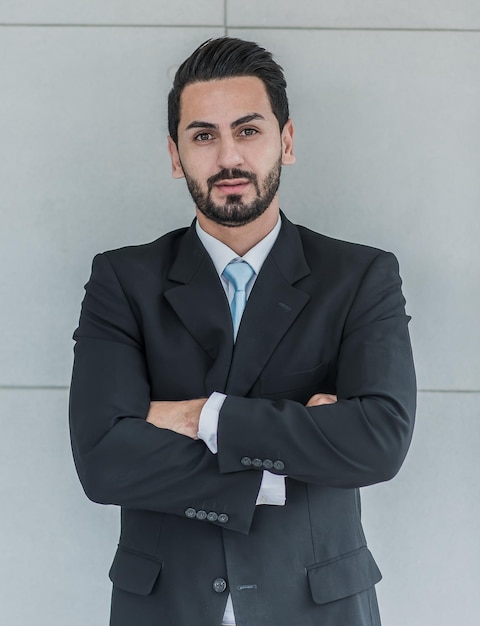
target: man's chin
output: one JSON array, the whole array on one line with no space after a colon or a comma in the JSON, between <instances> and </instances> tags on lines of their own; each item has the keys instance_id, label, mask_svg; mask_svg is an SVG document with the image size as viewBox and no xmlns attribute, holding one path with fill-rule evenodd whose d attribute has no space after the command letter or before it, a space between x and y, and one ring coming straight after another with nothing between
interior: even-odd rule
<instances>
[{"instance_id":1,"label":"man's chin","mask_svg":"<svg viewBox=\"0 0 480 626\"><path fill-rule=\"evenodd\" d=\"M223 207L214 206L202 207L198 207L201 213L210 220L221 226L233 228L244 226L256 220L263 214L266 209L257 207L239 206L237 202L241 199L234 196L228 197L229 202Z\"/></svg>"}]
</instances>

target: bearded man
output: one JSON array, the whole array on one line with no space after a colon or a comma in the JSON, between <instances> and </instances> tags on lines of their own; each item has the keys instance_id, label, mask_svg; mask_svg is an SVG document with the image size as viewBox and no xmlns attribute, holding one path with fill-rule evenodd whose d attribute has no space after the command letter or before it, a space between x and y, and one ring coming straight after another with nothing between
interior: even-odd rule
<instances>
[{"instance_id":1,"label":"bearded man","mask_svg":"<svg viewBox=\"0 0 480 626\"><path fill-rule=\"evenodd\" d=\"M95 257L78 327L71 392L71 441L79 477L89 499L122 507L122 533L110 574L113 584L111 626L379 626L380 620L374 586L382 577L366 543L360 519L359 487L391 479L398 472L410 444L415 410L415 377L397 262L393 255L370 247L335 240L293 224L279 210L280 167L294 163L294 129L290 118L283 72L270 53L253 43L227 37L203 43L178 69L168 103L170 156L174 178L184 178L195 205L196 218L190 227L169 233L148 244L108 252Z\"/></svg>"}]
</instances>

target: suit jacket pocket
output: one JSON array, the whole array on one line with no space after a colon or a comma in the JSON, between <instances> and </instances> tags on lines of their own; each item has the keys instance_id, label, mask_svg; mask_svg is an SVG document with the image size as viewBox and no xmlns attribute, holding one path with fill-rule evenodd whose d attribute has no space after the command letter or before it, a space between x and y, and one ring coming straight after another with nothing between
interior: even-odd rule
<instances>
[{"instance_id":1,"label":"suit jacket pocket","mask_svg":"<svg viewBox=\"0 0 480 626\"><path fill-rule=\"evenodd\" d=\"M315 392L327 392L322 389L319 389L319 385L324 381L328 368L328 363L321 363L314 367L304 370L292 372L287 374L271 375L267 375L260 377L260 390L263 395L270 395L278 393L285 394L294 390L307 389L315 389Z\"/></svg>"},{"instance_id":2,"label":"suit jacket pocket","mask_svg":"<svg viewBox=\"0 0 480 626\"><path fill-rule=\"evenodd\" d=\"M110 579L116 587L129 592L145 596L150 594L160 574L162 567L162 562L149 555L141 553L119 546L109 573Z\"/></svg>"},{"instance_id":3,"label":"suit jacket pocket","mask_svg":"<svg viewBox=\"0 0 480 626\"><path fill-rule=\"evenodd\" d=\"M322 563L315 564L307 568L307 574L313 599L316 604L323 604L351 596L366 590L380 581L382 576L368 548L364 546L362 548Z\"/></svg>"}]
</instances>

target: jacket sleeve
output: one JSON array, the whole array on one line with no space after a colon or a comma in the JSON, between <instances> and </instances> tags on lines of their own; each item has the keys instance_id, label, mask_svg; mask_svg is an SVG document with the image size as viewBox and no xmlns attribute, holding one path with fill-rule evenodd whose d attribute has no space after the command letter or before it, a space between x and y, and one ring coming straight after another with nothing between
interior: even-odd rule
<instances>
[{"instance_id":1,"label":"jacket sleeve","mask_svg":"<svg viewBox=\"0 0 480 626\"><path fill-rule=\"evenodd\" d=\"M223 517L207 521L240 532L248 532L253 517L261 476L242 472L223 474L219 472L217 457L210 452L204 443L154 426L146 421L150 400L150 386L142 335L137 318L107 256L99 254L94 260L92 274L86 288L79 325L74 334L76 345L70 396L70 426L73 454L79 478L88 497L96 502L181 515L192 516L192 511L212 512Z\"/></svg>"},{"instance_id":2,"label":"jacket sleeve","mask_svg":"<svg viewBox=\"0 0 480 626\"><path fill-rule=\"evenodd\" d=\"M358 487L388 480L397 473L407 452L412 434L416 402L415 374L407 325L410 319L405 312L397 261L391 253L379 253L365 272L345 321L338 359L336 387L338 403L309 408L288 399L274 400L228 396L220 413L218 440L220 470L227 473L242 469L253 471L248 459L280 461L270 470L297 480L325 486L345 488Z\"/></svg>"}]
</instances>

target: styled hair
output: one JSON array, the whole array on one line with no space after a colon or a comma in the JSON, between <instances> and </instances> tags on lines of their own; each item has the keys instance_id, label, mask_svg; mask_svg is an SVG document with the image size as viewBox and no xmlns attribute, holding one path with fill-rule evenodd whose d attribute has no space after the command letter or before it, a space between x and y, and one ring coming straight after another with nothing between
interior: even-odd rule
<instances>
[{"instance_id":1,"label":"styled hair","mask_svg":"<svg viewBox=\"0 0 480 626\"><path fill-rule=\"evenodd\" d=\"M271 53L253 42L244 41L236 38L223 37L208 40L198 47L180 66L174 78L173 87L168 96L168 125L169 133L175 143L178 144L178 126L180 118L180 98L185 87L192 83L236 77L251 76L259 78L264 83L272 110L282 130L289 117L289 110L286 92L286 81L281 66L274 61Z\"/></svg>"}]
</instances>

